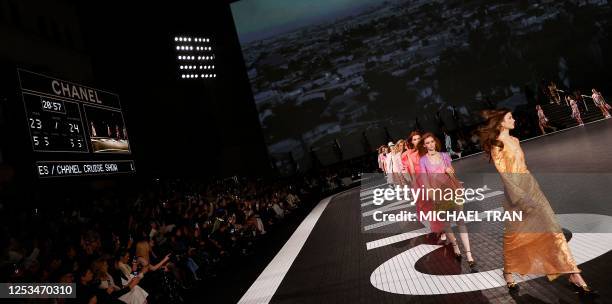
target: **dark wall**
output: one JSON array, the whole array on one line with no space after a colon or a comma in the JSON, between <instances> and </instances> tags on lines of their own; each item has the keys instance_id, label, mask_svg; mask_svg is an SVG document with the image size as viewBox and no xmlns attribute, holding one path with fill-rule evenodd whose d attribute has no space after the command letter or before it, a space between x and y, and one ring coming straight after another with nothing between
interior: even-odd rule
<instances>
[{"instance_id":1,"label":"dark wall","mask_svg":"<svg viewBox=\"0 0 612 304\"><path fill-rule=\"evenodd\" d=\"M3 181L32 181L35 173L34 160L23 103L18 92L17 67L85 84L94 86L91 59L82 40L82 31L78 18L76 5L72 1L54 0L44 1L30 0L16 1L0 0L0 40L3 44L0 50L0 189L4 191Z\"/></svg>"},{"instance_id":2,"label":"dark wall","mask_svg":"<svg viewBox=\"0 0 612 304\"><path fill-rule=\"evenodd\" d=\"M192 176L231 175L235 173L258 175L269 173L269 164L266 150L235 30L229 5L221 2L204 1L197 3L148 4L113 1L98 2L79 5L79 12L87 47L91 52L95 81L98 87L117 92L121 97L137 165L139 171L157 175ZM178 78L173 42L174 35L197 35L211 38L215 49L217 79L186 81Z\"/></svg>"}]
</instances>

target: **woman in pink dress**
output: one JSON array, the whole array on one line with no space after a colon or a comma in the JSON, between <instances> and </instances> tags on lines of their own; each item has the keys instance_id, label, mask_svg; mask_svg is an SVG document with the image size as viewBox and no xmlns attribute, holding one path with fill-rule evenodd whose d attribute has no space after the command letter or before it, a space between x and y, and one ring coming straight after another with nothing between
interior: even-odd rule
<instances>
[{"instance_id":1,"label":"woman in pink dress","mask_svg":"<svg viewBox=\"0 0 612 304\"><path fill-rule=\"evenodd\" d=\"M407 148L405 152L404 152L406 160L410 160L410 162L406 161L405 166L411 176L411 181L416 181L416 176L420 171L420 157L417 149L417 145L421 139L421 133L417 131L410 132L407 142Z\"/></svg>"},{"instance_id":2,"label":"woman in pink dress","mask_svg":"<svg viewBox=\"0 0 612 304\"><path fill-rule=\"evenodd\" d=\"M568 96L569 101L569 105L571 108L572 112L571 117L575 119L578 122L579 126L583 126L584 124L581 118L580 112L577 104L575 100L572 98Z\"/></svg>"},{"instance_id":3,"label":"woman in pink dress","mask_svg":"<svg viewBox=\"0 0 612 304\"><path fill-rule=\"evenodd\" d=\"M412 182L411 187L416 189L425 184L420 173L421 173L420 162L420 156L417 147L421 139L421 133L418 131L412 131L408 137L408 148L404 154L405 159L410 161L405 161L405 166L408 170ZM446 236L442 231L442 223L435 221L428 222L422 222L425 226L429 227L431 231L438 234L440 244L446 241ZM415 205L417 214L431 212L433 204L417 198Z\"/></svg>"},{"instance_id":4,"label":"woman in pink dress","mask_svg":"<svg viewBox=\"0 0 612 304\"><path fill-rule=\"evenodd\" d=\"M592 97L595 104L602 112L602 113L606 119L610 118L611 116L609 112L609 111L612 107L608 104L605 101L605 100L600 92L598 92L594 87L592 90Z\"/></svg>"},{"instance_id":5,"label":"woman in pink dress","mask_svg":"<svg viewBox=\"0 0 612 304\"><path fill-rule=\"evenodd\" d=\"M422 173L426 188L432 189L439 189L443 192L449 188L453 190L462 187L460 183L456 178L454 169L451 164L451 159L448 153L440 152L441 148L441 142L433 133L427 133L423 135L418 147L419 153L421 157L420 162L420 169ZM460 249L455 236L449 222L441 222L431 223L432 231L443 231L452 245L455 256L459 261L462 257ZM475 262L471 254L468 232L464 221L456 221L459 233L465 252L467 261L472 271L475 271ZM439 212L462 211L462 204L456 203L454 200L444 201L442 197L429 197L433 209Z\"/></svg>"},{"instance_id":6,"label":"woman in pink dress","mask_svg":"<svg viewBox=\"0 0 612 304\"><path fill-rule=\"evenodd\" d=\"M550 126L548 122L549 121L547 117L545 115L543 110L540 105L536 105L536 108L538 117L539 127L543 135L546 134L545 129L546 128L554 128Z\"/></svg>"}]
</instances>

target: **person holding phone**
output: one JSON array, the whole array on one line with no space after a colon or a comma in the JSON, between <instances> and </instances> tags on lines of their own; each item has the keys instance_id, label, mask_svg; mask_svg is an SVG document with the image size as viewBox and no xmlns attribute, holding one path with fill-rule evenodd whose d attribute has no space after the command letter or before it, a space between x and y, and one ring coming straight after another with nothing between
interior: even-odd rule
<instances>
[{"instance_id":1,"label":"person holding phone","mask_svg":"<svg viewBox=\"0 0 612 304\"><path fill-rule=\"evenodd\" d=\"M114 281L121 282L122 288L130 288L129 292L119 298L120 300L124 299L129 300L129 303L146 303L146 299L148 294L139 284L147 271L147 268L143 268L139 274L136 259L131 260L133 265L129 266L130 255L128 250L121 250L117 256L115 266L118 271L118 275Z\"/></svg>"}]
</instances>

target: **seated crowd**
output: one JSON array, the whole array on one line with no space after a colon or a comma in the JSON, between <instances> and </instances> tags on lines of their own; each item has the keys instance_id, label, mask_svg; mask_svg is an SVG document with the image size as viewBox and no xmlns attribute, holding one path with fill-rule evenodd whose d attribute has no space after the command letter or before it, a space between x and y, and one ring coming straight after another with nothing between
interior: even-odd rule
<instances>
[{"instance_id":1,"label":"seated crowd","mask_svg":"<svg viewBox=\"0 0 612 304\"><path fill-rule=\"evenodd\" d=\"M64 199L60 207L48 202L39 208L20 208L18 203L3 201L0 206L3 228L1 233L0 272L2 282L52 282L73 283L77 284L77 300L57 299L56 302L99 303L179 303L184 300L184 291L196 287L198 281L214 277L219 266L253 253L255 243L270 230L282 227L287 218L299 218L323 195L342 187L338 173L325 173L317 175L308 175L282 181L270 181L233 178L206 183L201 182L174 180L150 183L145 189L129 193L115 193L80 201Z\"/></svg>"}]
</instances>

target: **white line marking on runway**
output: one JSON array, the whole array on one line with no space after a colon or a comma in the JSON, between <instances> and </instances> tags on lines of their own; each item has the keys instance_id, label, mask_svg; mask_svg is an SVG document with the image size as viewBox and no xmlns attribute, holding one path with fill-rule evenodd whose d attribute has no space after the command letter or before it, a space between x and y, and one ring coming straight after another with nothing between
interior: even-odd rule
<instances>
[{"instance_id":1,"label":"white line marking on runway","mask_svg":"<svg viewBox=\"0 0 612 304\"><path fill-rule=\"evenodd\" d=\"M361 197L365 197L372 196L375 189L369 189L371 190L366 190L362 192L361 193ZM382 187L386 187L388 186L384 186Z\"/></svg>"},{"instance_id":2,"label":"white line marking on runway","mask_svg":"<svg viewBox=\"0 0 612 304\"><path fill-rule=\"evenodd\" d=\"M407 240L414 238L416 238L429 233L430 229L426 227L423 228L404 233L399 234L389 237L369 242L366 245L367 250L378 248Z\"/></svg>"},{"instance_id":3,"label":"white line marking on runway","mask_svg":"<svg viewBox=\"0 0 612 304\"><path fill-rule=\"evenodd\" d=\"M399 210L415 207L415 205L411 203L407 203L409 204L403 204L395 205L391 206L391 205L366 212L367 213L371 213L366 215L364 212L363 217L365 217L373 215L375 211L380 211L383 213L385 213ZM407 201L402 201L405 202Z\"/></svg>"},{"instance_id":4,"label":"white line marking on runway","mask_svg":"<svg viewBox=\"0 0 612 304\"><path fill-rule=\"evenodd\" d=\"M385 212L398 210L410 207L415 205L412 203L405 204L408 202L411 202L411 200L401 200L396 202L382 206L366 212L362 213L362 216L365 217L373 215L374 213L378 211Z\"/></svg>"},{"instance_id":5,"label":"white line marking on runway","mask_svg":"<svg viewBox=\"0 0 612 304\"><path fill-rule=\"evenodd\" d=\"M371 186L372 183L368 184L368 187L363 186L365 185L360 185L361 191L364 192L368 190L375 189L373 188L378 188L387 187L389 184L386 182L385 182Z\"/></svg>"},{"instance_id":6,"label":"white line marking on runway","mask_svg":"<svg viewBox=\"0 0 612 304\"><path fill-rule=\"evenodd\" d=\"M374 270L370 277L370 281L373 286L380 290L396 294L423 295L448 294L481 290L505 286L501 268L483 272L457 275L433 275L420 272L414 267L418 260L442 246L422 244L405 251L388 260ZM569 243L570 249L574 255L575 260L578 265L589 261L608 252L612 249L612 233L600 233L612 229L612 217L598 214L561 214L557 216L562 227L571 230L573 235ZM407 286L413 286L419 282L426 282L423 289L407 288L398 288L397 278L401 278ZM516 279L517 282L524 282L541 276L530 275L525 277ZM395 267L399 263L404 267ZM476 284L464 284L469 281Z\"/></svg>"},{"instance_id":7,"label":"white line marking on runway","mask_svg":"<svg viewBox=\"0 0 612 304\"><path fill-rule=\"evenodd\" d=\"M321 200L302 222L293 234L274 258L242 297L238 303L268 303L276 292L280 284L311 233L318 220L329 203L335 195Z\"/></svg>"},{"instance_id":8,"label":"white line marking on runway","mask_svg":"<svg viewBox=\"0 0 612 304\"><path fill-rule=\"evenodd\" d=\"M366 207L373 204L373 200L371 200L365 203L363 203L362 202L361 207Z\"/></svg>"}]
</instances>

